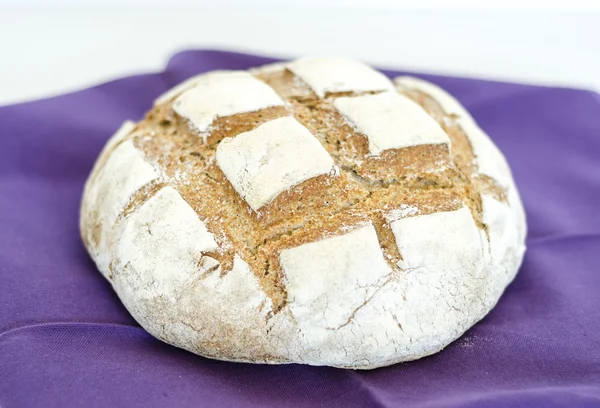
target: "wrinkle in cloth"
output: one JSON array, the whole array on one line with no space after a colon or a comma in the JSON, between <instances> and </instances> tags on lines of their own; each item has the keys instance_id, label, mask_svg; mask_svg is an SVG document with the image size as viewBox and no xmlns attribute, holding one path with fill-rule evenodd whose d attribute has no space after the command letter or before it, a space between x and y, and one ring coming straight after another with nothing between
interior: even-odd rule
<instances>
[{"instance_id":1,"label":"wrinkle in cloth","mask_svg":"<svg viewBox=\"0 0 600 408\"><path fill-rule=\"evenodd\" d=\"M511 166L525 206L529 224L528 251L519 274L489 315L440 353L415 361L369 371L357 371L297 365L270 366L221 362L197 356L158 341L137 325L89 258L79 238L78 214L83 185L102 146L125 119L139 120L152 105L154 98L175 84L195 74L216 69L242 69L274 61L257 56L215 51L186 51L173 56L163 72L125 78L69 94L0 108L0 407L382 407L444 408L449 407L600 407L600 187L600 105L597 93L582 90L542 87L429 75L416 75L436 83L456 95L505 154ZM385 71L390 76L408 73Z\"/></svg>"}]
</instances>

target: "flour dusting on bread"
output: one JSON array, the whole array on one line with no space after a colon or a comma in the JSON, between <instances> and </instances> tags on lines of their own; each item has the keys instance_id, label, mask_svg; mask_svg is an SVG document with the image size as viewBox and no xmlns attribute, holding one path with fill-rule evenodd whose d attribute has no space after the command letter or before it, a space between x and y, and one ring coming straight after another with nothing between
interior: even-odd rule
<instances>
[{"instance_id":1,"label":"flour dusting on bread","mask_svg":"<svg viewBox=\"0 0 600 408\"><path fill-rule=\"evenodd\" d=\"M292 62L278 63L245 71L218 71L192 77L159 97L145 119L134 125L128 121L106 144L86 184L79 222L85 245L101 272L108 278L126 307L143 327L159 339L201 355L224 360L263 363L298 363L368 369L415 359L437 352L460 336L492 308L515 275L523 258L526 224L520 198L504 156L464 107L441 87L417 78L399 77L394 81L362 63L343 58L306 57Z\"/></svg>"}]
</instances>

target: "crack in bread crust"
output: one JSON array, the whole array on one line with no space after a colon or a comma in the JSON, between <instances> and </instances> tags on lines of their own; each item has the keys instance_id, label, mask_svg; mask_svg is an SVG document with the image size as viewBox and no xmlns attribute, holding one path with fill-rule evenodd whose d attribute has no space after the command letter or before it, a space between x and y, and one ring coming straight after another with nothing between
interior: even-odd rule
<instances>
[{"instance_id":1,"label":"crack in bread crust","mask_svg":"<svg viewBox=\"0 0 600 408\"><path fill-rule=\"evenodd\" d=\"M172 103L157 105L136 128L132 137L135 145L161 174L161 181L137 192L121 216L126 216L159 188L168 184L176 189L214 235L220 249L209 254L220 262L223 273L231 269L235 253L247 262L272 302L274 314L286 305L286 296L278 255L281 250L346 232L358 225L372 223L377 231L384 257L393 270L398 270L397 263L402 259L386 220L386 214L406 204L419 210L405 216L421 215L458 209L463 203L468 206L478 227L484 229L480 193L484 191L506 201L505 193L494 180L478 175L472 148L465 134L432 98L418 91L402 92L421 106L443 127L451 142L450 152L445 145L425 145L387 151L377 158L369 156L367 138L354 129L333 107L333 97L359 95L348 92L318 98L306 85L287 70L265 73L257 71L253 74L268 84L286 101L286 106L265 109L216 119L205 134L194 132L185 120L172 111ZM288 189L255 213L233 188L215 161L215 151L219 141L253 129L271 120L291 115L312 132L333 159L339 174L315 177Z\"/></svg>"}]
</instances>

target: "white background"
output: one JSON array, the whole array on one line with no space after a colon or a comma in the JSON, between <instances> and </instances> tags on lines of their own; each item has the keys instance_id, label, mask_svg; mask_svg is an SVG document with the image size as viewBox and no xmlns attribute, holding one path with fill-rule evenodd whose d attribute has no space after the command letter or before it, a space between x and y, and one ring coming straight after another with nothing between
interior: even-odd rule
<instances>
[{"instance_id":1,"label":"white background","mask_svg":"<svg viewBox=\"0 0 600 408\"><path fill-rule=\"evenodd\" d=\"M267 55L290 57L306 54L333 54L355 57L380 66L426 72L553 85L563 85L600 90L600 1L460 1L359 1L277 0L253 2L231 1L173 1L111 0L107 1L43 0L0 0L0 105L72 91L121 76L161 70L170 55L180 50L194 48L216 48L254 52Z\"/></svg>"}]
</instances>

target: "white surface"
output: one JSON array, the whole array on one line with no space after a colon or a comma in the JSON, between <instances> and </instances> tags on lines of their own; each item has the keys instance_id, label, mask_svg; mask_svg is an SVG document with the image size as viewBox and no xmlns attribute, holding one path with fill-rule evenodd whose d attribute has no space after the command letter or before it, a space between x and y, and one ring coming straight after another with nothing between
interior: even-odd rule
<instances>
[{"instance_id":1,"label":"white surface","mask_svg":"<svg viewBox=\"0 0 600 408\"><path fill-rule=\"evenodd\" d=\"M443 270L456 275L455 279L459 279L460 274L466 271L472 271L476 266L482 269L483 247L482 243L485 238L477 227L468 208L464 206L458 210L404 218L392 222L390 226L395 237L397 245L403 260L399 264L405 270L417 270L422 273L431 273Z\"/></svg>"},{"instance_id":2,"label":"white surface","mask_svg":"<svg viewBox=\"0 0 600 408\"><path fill-rule=\"evenodd\" d=\"M86 185L86 193L81 212L93 212L95 218L91 227L86 229L89 234L86 238L90 244L98 266L103 271L107 270L111 258L107 255L113 225L135 192L146 184L158 178L158 175L154 169L145 159L142 153L135 148L132 141L128 140L118 145L114 151L105 150L105 154L110 154L101 168L97 169L97 171ZM131 131L127 121L117 132L114 137L118 140L124 138ZM98 238L94 240L94 231L99 228ZM115 144L119 142L110 142Z\"/></svg>"},{"instance_id":3,"label":"white surface","mask_svg":"<svg viewBox=\"0 0 600 408\"><path fill-rule=\"evenodd\" d=\"M492 268L496 269L497 278L487 277L488 281L485 293L485 307L493 307L508 282L512 281L522 260L526 248L525 243L526 227L524 210L517 191L513 183L509 190L508 197L509 205L500 202L486 194L482 194L483 221L487 226L489 241L489 255Z\"/></svg>"},{"instance_id":4,"label":"white surface","mask_svg":"<svg viewBox=\"0 0 600 408\"><path fill-rule=\"evenodd\" d=\"M450 140L439 124L416 103L404 96L398 94L394 91L371 95L337 98L334 102L334 107L357 129L369 139L369 154L378 155L382 152L389 149L396 149L413 146L431 144L450 144Z\"/></svg>"},{"instance_id":5,"label":"white surface","mask_svg":"<svg viewBox=\"0 0 600 408\"><path fill-rule=\"evenodd\" d=\"M271 87L246 72L229 71L231 72L217 72L202 76L195 83L192 88L187 90L174 101L173 108L177 113L188 120L192 128L200 132L206 132L215 118L256 111L270 107L284 105L284 101L279 97Z\"/></svg>"},{"instance_id":6,"label":"white surface","mask_svg":"<svg viewBox=\"0 0 600 408\"><path fill-rule=\"evenodd\" d=\"M242 133L232 138L226 138L218 146L216 152L217 163L238 194L256 211L284 191L306 180L333 171L334 161L312 133L292 117L283 117L268 122L250 131Z\"/></svg>"},{"instance_id":7,"label":"white surface","mask_svg":"<svg viewBox=\"0 0 600 408\"><path fill-rule=\"evenodd\" d=\"M395 9L418 8L447 8L449 4L448 0L252 0L251 4L255 6L290 5L294 6L300 4L314 6L340 6L366 9L370 9L374 7ZM100 6L134 6L155 7L198 6L214 5L216 0L0 0L0 5L33 6L74 6L92 8ZM452 0L451 6L473 7L498 10L511 9L531 9L538 10L542 8L553 10L581 10L600 9L600 4L593 5L595 0L487 0L484 4L479 0ZM219 0L219 4L233 6L247 5L249 0Z\"/></svg>"},{"instance_id":8,"label":"white surface","mask_svg":"<svg viewBox=\"0 0 600 408\"><path fill-rule=\"evenodd\" d=\"M124 222L124 227L114 247L114 258L116 262L121 262L129 272L127 279L134 280L138 282L151 281L151 285L131 284L131 288L144 287L137 293L144 298L151 299L157 296L172 296L192 281L200 276L198 265L204 252L219 249L213 235L208 231L205 225L194 211L175 189L166 186L147 201Z\"/></svg>"},{"instance_id":9,"label":"white surface","mask_svg":"<svg viewBox=\"0 0 600 408\"><path fill-rule=\"evenodd\" d=\"M357 92L390 90L394 88L391 82L385 75L358 61L352 59L336 57L305 57L294 61L286 66L291 71L303 81L315 92L317 96L322 97L327 93L344 92Z\"/></svg>"},{"instance_id":10,"label":"white surface","mask_svg":"<svg viewBox=\"0 0 600 408\"><path fill-rule=\"evenodd\" d=\"M154 169L145 159L142 153L134 147L133 142L130 140L119 145L110 156L98 174L98 178L95 184L98 188L96 200L93 200L98 208L98 212L103 214L105 218L101 222L106 225L112 225L131 197L136 191L144 185L157 178L158 175Z\"/></svg>"},{"instance_id":11,"label":"white surface","mask_svg":"<svg viewBox=\"0 0 600 408\"><path fill-rule=\"evenodd\" d=\"M161 70L170 56L178 50L209 47L242 50L283 57L306 55L335 55L353 57L381 66L430 72L548 84L557 84L600 89L600 15L597 2L587 7L577 0L567 3L581 11L569 12L566 6L557 7L555 2L526 2L545 5L550 11L509 11L499 1L495 11L479 11L470 7L448 11L440 7L432 11L408 11L390 1L362 2L353 1L351 7L337 6L317 7L317 1L303 2L298 1L272 2L269 6L201 6L140 7L141 1L119 2L129 7L116 6L116 0L97 8L81 6L81 1L53 1L59 4L76 4L80 7L26 8L26 4L49 4L49 1L0 1L0 32L2 55L0 59L0 105L65 92L127 75ZM5 4L15 4L21 8L10 8Z\"/></svg>"},{"instance_id":12,"label":"white surface","mask_svg":"<svg viewBox=\"0 0 600 408\"><path fill-rule=\"evenodd\" d=\"M370 223L345 234L324 239L281 251L280 262L285 275L285 283L289 308L299 327L307 337L315 337L319 339L326 336L325 330L336 330L350 323L356 309L366 302L386 280L392 272L384 258L375 228Z\"/></svg>"}]
</instances>

